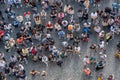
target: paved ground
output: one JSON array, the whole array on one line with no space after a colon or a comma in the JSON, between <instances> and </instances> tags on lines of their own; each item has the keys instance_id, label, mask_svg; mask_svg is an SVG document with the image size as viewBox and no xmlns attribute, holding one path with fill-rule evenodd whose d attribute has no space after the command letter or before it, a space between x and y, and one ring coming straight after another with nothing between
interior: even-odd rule
<instances>
[{"instance_id":1,"label":"paved ground","mask_svg":"<svg viewBox=\"0 0 120 80\"><path fill-rule=\"evenodd\" d=\"M40 62L36 62L36 63L30 60L29 59L29 63L27 64L28 65L24 64L26 70L28 74L27 75L29 79L27 80L31 80L31 77L29 75L29 71L33 69L40 70L38 71L45 70L46 70L48 74L46 78L44 79L40 76L37 76L35 80L92 80L96 80L96 77L99 72L103 72L106 75L110 74L114 74L116 79L117 80L119 80L120 76L120 70L119 65L120 67L120 61L115 58L114 56L114 52L116 49L116 47L115 47L117 43L120 39L120 37L119 35L115 36L115 39L110 41L110 45L109 43L107 47L107 52L106 52L108 56L107 59L107 63L105 67L102 71L96 72L92 72L92 76L91 77L87 77L83 74L82 69L83 69L82 62L83 59L85 55L89 53L89 47L91 44L92 43L97 43L98 41L96 34L93 33L90 37L90 41L87 43L80 43L82 52L80 57L77 55L76 54L66 58L64 60L63 66L61 68L56 65L56 63L49 63L49 67L46 67L45 64L44 64ZM101 9L102 9L107 6L111 7L111 5L114 0L101 0L104 1L100 4L102 4L100 8ZM76 12L78 8L80 8L78 4L72 0L64 0L66 4L67 3L68 3L72 5L75 10ZM57 35L53 33L55 33L56 32L52 32L52 36L53 34L55 41L56 39L56 46L59 48L61 48L61 44L59 40ZM24 11L29 10L31 9L24 8L20 8L19 10L15 8L13 9L19 14L23 14ZM8 5L0 5L0 8L3 12L7 6ZM16 54L17 53L13 51L10 53L5 53L6 57L8 57L12 54ZM0 50L4 52L5 52L4 50L3 43L0 43ZM91 6L90 12L91 11L93 11L97 9L98 8L95 8ZM8 80L16 80L16 79L12 77L8 77ZM39 10L41 10L41 6L39 4L38 6ZM8 21L11 22L7 19L5 19L8 23ZM13 33L12 35L14 36L15 34ZM15 30L14 30L15 32L17 31ZM76 20L76 15L75 18ZM48 18L47 21L49 18L48 16ZM92 66L91 68L93 68ZM49 13L49 10L48 11Z\"/></svg>"}]
</instances>

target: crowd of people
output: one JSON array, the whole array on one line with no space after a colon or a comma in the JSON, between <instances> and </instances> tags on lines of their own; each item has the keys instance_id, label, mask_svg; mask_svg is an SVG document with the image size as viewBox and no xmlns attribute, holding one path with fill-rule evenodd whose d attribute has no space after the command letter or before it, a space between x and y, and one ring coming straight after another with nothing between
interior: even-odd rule
<instances>
[{"instance_id":1,"label":"crowd of people","mask_svg":"<svg viewBox=\"0 0 120 80\"><path fill-rule=\"evenodd\" d=\"M81 49L80 44L84 42L85 43L89 43L90 37L90 36L94 34L98 37L95 38L98 39L98 43L92 43L92 44L89 48L90 52L84 56L83 63L84 69L83 67L83 72L87 76L91 76L92 72L89 66L90 65L94 66L96 72L97 71L103 69L106 63L107 56L106 51L106 46L109 44L110 40L114 39L114 35L119 35L120 31L120 17L116 12L116 11L109 7L105 7L104 9L99 9L101 0L74 0L81 8L77 9L77 13L72 5L65 3L64 4L64 0L23 0L10 0L6 1L4 0L0 0L3 6L4 5L9 5L6 9L5 11L0 10L0 43L4 43L4 47L1 47L5 50L5 54L4 52L0 52L0 68L3 72L0 72L0 80L8 80L5 75L10 75L14 76L19 80L24 80L26 77L26 71L23 65L21 64L29 64L28 58L34 61L35 62L43 62L48 67L50 63L48 62L55 62L58 66L62 67L63 63L63 59L66 58L72 54L76 54L81 57ZM33 76L37 74L41 74L42 76L46 76L46 72L45 71L39 72L41 71L32 70L29 74ZM14 9L18 9L20 8L28 8L31 10L26 11L22 14L17 13ZM59 49L56 45L57 41L52 34L52 33L56 34L60 42L61 49ZM7 53L13 53L14 50L17 54L11 54L10 59L8 62L4 55ZM103 80L104 76L101 72L97 80ZM107 79L108 80L114 80L114 75L110 74ZM98 9L91 12L90 9L92 7L98 7ZM37 5L41 5L41 10L38 10L38 9ZM13 33L15 34L13 37ZM77 16L77 18L74 17ZM8 19L7 21L5 20Z\"/></svg>"}]
</instances>

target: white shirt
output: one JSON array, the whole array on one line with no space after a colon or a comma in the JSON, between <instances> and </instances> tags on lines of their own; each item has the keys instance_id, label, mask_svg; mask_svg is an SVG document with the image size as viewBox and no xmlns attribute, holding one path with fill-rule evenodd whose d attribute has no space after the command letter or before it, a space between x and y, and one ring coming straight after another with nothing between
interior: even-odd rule
<instances>
[{"instance_id":1,"label":"white shirt","mask_svg":"<svg viewBox=\"0 0 120 80\"><path fill-rule=\"evenodd\" d=\"M111 26L110 29L112 32L115 32L115 27Z\"/></svg>"},{"instance_id":2,"label":"white shirt","mask_svg":"<svg viewBox=\"0 0 120 80\"><path fill-rule=\"evenodd\" d=\"M44 62L48 61L48 57L47 56L43 56L42 58L42 62Z\"/></svg>"},{"instance_id":3,"label":"white shirt","mask_svg":"<svg viewBox=\"0 0 120 80\"><path fill-rule=\"evenodd\" d=\"M84 58L83 60L83 64L86 65L87 65L87 60L89 60L89 58Z\"/></svg>"},{"instance_id":4,"label":"white shirt","mask_svg":"<svg viewBox=\"0 0 120 80\"><path fill-rule=\"evenodd\" d=\"M93 29L98 33L100 32L101 28L98 26Z\"/></svg>"},{"instance_id":5,"label":"white shirt","mask_svg":"<svg viewBox=\"0 0 120 80\"><path fill-rule=\"evenodd\" d=\"M55 25L55 29L59 30L58 31L62 29L60 25L56 23Z\"/></svg>"},{"instance_id":6,"label":"white shirt","mask_svg":"<svg viewBox=\"0 0 120 80\"><path fill-rule=\"evenodd\" d=\"M14 62L17 61L17 57L15 55L14 57L10 57L10 61Z\"/></svg>"},{"instance_id":7,"label":"white shirt","mask_svg":"<svg viewBox=\"0 0 120 80\"><path fill-rule=\"evenodd\" d=\"M31 28L31 22L29 21L30 22L25 22L25 27L27 30L30 26Z\"/></svg>"},{"instance_id":8,"label":"white shirt","mask_svg":"<svg viewBox=\"0 0 120 80\"><path fill-rule=\"evenodd\" d=\"M4 68L6 63L5 61L1 60L0 61L0 67Z\"/></svg>"},{"instance_id":9,"label":"white shirt","mask_svg":"<svg viewBox=\"0 0 120 80\"><path fill-rule=\"evenodd\" d=\"M41 16L46 16L46 13L43 9L41 12Z\"/></svg>"},{"instance_id":10,"label":"white shirt","mask_svg":"<svg viewBox=\"0 0 120 80\"><path fill-rule=\"evenodd\" d=\"M74 49L75 51L80 52L81 47L80 49L80 47L75 47Z\"/></svg>"},{"instance_id":11,"label":"white shirt","mask_svg":"<svg viewBox=\"0 0 120 80\"><path fill-rule=\"evenodd\" d=\"M70 7L72 7L70 5L68 6L65 5L64 8L64 12L68 12Z\"/></svg>"},{"instance_id":12,"label":"white shirt","mask_svg":"<svg viewBox=\"0 0 120 80\"><path fill-rule=\"evenodd\" d=\"M66 47L68 46L68 42L67 41L63 41L62 44L65 48Z\"/></svg>"},{"instance_id":13,"label":"white shirt","mask_svg":"<svg viewBox=\"0 0 120 80\"><path fill-rule=\"evenodd\" d=\"M91 14L91 18L94 19L96 19L98 16L97 12L93 13L93 11Z\"/></svg>"},{"instance_id":14,"label":"white shirt","mask_svg":"<svg viewBox=\"0 0 120 80\"><path fill-rule=\"evenodd\" d=\"M22 71L23 69L24 71L24 69L23 65L19 64L18 66L21 68L18 68Z\"/></svg>"},{"instance_id":15,"label":"white shirt","mask_svg":"<svg viewBox=\"0 0 120 80\"><path fill-rule=\"evenodd\" d=\"M18 16L16 17L17 21L22 22L23 20L23 16Z\"/></svg>"},{"instance_id":16,"label":"white shirt","mask_svg":"<svg viewBox=\"0 0 120 80\"><path fill-rule=\"evenodd\" d=\"M105 46L105 42L103 41L99 44L100 48L104 48Z\"/></svg>"},{"instance_id":17,"label":"white shirt","mask_svg":"<svg viewBox=\"0 0 120 80\"><path fill-rule=\"evenodd\" d=\"M47 34L47 38L51 38L51 34Z\"/></svg>"},{"instance_id":18,"label":"white shirt","mask_svg":"<svg viewBox=\"0 0 120 80\"><path fill-rule=\"evenodd\" d=\"M65 28L68 24L68 21L67 20L63 20L62 23L62 24Z\"/></svg>"}]
</instances>

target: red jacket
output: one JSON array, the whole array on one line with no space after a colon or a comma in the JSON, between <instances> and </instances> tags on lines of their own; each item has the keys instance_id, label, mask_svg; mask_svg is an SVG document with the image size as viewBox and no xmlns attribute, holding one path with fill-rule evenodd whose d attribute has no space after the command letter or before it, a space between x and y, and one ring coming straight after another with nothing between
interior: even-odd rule
<instances>
[{"instance_id":1,"label":"red jacket","mask_svg":"<svg viewBox=\"0 0 120 80\"><path fill-rule=\"evenodd\" d=\"M53 28L53 24L51 23L48 24L47 22L46 27L48 29L52 29Z\"/></svg>"},{"instance_id":2,"label":"red jacket","mask_svg":"<svg viewBox=\"0 0 120 80\"><path fill-rule=\"evenodd\" d=\"M0 30L0 36L4 36L5 33L4 30Z\"/></svg>"},{"instance_id":3,"label":"red jacket","mask_svg":"<svg viewBox=\"0 0 120 80\"><path fill-rule=\"evenodd\" d=\"M37 54L37 51L34 47L31 51L32 54L35 55Z\"/></svg>"}]
</instances>

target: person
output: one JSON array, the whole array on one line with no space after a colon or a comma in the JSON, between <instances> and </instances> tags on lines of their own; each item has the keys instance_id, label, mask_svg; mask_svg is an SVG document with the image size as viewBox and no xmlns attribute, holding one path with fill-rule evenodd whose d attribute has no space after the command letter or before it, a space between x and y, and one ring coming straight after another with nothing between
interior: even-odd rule
<instances>
[{"instance_id":1,"label":"person","mask_svg":"<svg viewBox=\"0 0 120 80\"><path fill-rule=\"evenodd\" d=\"M42 62L46 64L47 68L48 66L48 57L44 55L42 57Z\"/></svg>"},{"instance_id":2,"label":"person","mask_svg":"<svg viewBox=\"0 0 120 80\"><path fill-rule=\"evenodd\" d=\"M80 38L81 37L78 36L74 37L73 41L73 45L78 46L80 42Z\"/></svg>"},{"instance_id":3,"label":"person","mask_svg":"<svg viewBox=\"0 0 120 80\"><path fill-rule=\"evenodd\" d=\"M55 2L57 6L61 8L63 4L62 1L63 0L56 0Z\"/></svg>"},{"instance_id":4,"label":"person","mask_svg":"<svg viewBox=\"0 0 120 80\"><path fill-rule=\"evenodd\" d=\"M39 13L38 14L37 13L35 17L34 15L34 19L36 26L43 24L42 23L42 21L41 21Z\"/></svg>"},{"instance_id":5,"label":"person","mask_svg":"<svg viewBox=\"0 0 120 80\"><path fill-rule=\"evenodd\" d=\"M9 52L11 47L9 42L7 41L6 40L5 45L6 52Z\"/></svg>"},{"instance_id":6,"label":"person","mask_svg":"<svg viewBox=\"0 0 120 80\"><path fill-rule=\"evenodd\" d=\"M99 32L99 38L100 42L102 40L104 40L105 32L104 30L103 30Z\"/></svg>"},{"instance_id":7,"label":"person","mask_svg":"<svg viewBox=\"0 0 120 80\"><path fill-rule=\"evenodd\" d=\"M60 24L58 23L57 23L53 26L55 26L55 30L58 31L60 31L62 28Z\"/></svg>"},{"instance_id":8,"label":"person","mask_svg":"<svg viewBox=\"0 0 120 80\"><path fill-rule=\"evenodd\" d=\"M76 46L75 45L74 50L75 53L80 55L80 50L81 50L80 46Z\"/></svg>"},{"instance_id":9,"label":"person","mask_svg":"<svg viewBox=\"0 0 120 80\"><path fill-rule=\"evenodd\" d=\"M0 40L3 39L3 38L5 34L5 30L1 29L0 30Z\"/></svg>"},{"instance_id":10,"label":"person","mask_svg":"<svg viewBox=\"0 0 120 80\"><path fill-rule=\"evenodd\" d=\"M16 64L17 60L17 57L15 55L11 55L10 60L11 62L15 62Z\"/></svg>"},{"instance_id":11,"label":"person","mask_svg":"<svg viewBox=\"0 0 120 80\"><path fill-rule=\"evenodd\" d=\"M32 77L38 74L40 74L40 72L36 70L33 69L30 73L30 74Z\"/></svg>"},{"instance_id":12,"label":"person","mask_svg":"<svg viewBox=\"0 0 120 80\"><path fill-rule=\"evenodd\" d=\"M5 75L10 75L10 67L7 65L6 64L4 71Z\"/></svg>"},{"instance_id":13,"label":"person","mask_svg":"<svg viewBox=\"0 0 120 80\"><path fill-rule=\"evenodd\" d=\"M68 25L68 21L67 20L63 20L62 22L62 26L63 26L65 30Z\"/></svg>"},{"instance_id":14,"label":"person","mask_svg":"<svg viewBox=\"0 0 120 80\"><path fill-rule=\"evenodd\" d=\"M31 30L31 23L32 22L29 21L25 22L24 26L25 24L25 29L27 30Z\"/></svg>"},{"instance_id":15,"label":"person","mask_svg":"<svg viewBox=\"0 0 120 80\"><path fill-rule=\"evenodd\" d=\"M98 35L100 33L101 29L101 27L100 26L96 26L95 25L94 30Z\"/></svg>"},{"instance_id":16,"label":"person","mask_svg":"<svg viewBox=\"0 0 120 80\"><path fill-rule=\"evenodd\" d=\"M93 22L98 16L97 12L92 12L90 16L91 16L91 22Z\"/></svg>"},{"instance_id":17,"label":"person","mask_svg":"<svg viewBox=\"0 0 120 80\"><path fill-rule=\"evenodd\" d=\"M97 52L97 45L96 44L92 44L90 47L90 52Z\"/></svg>"},{"instance_id":18,"label":"person","mask_svg":"<svg viewBox=\"0 0 120 80\"><path fill-rule=\"evenodd\" d=\"M24 12L24 17L25 17L27 21L31 20L30 15L31 17L31 12L29 10L28 12Z\"/></svg>"},{"instance_id":19,"label":"person","mask_svg":"<svg viewBox=\"0 0 120 80\"><path fill-rule=\"evenodd\" d=\"M20 80L25 80L26 78L26 74L25 70L23 71L18 71L18 74L17 72L16 77Z\"/></svg>"},{"instance_id":20,"label":"person","mask_svg":"<svg viewBox=\"0 0 120 80\"><path fill-rule=\"evenodd\" d=\"M27 6L25 7L29 7L30 5L30 0L24 0L24 4Z\"/></svg>"},{"instance_id":21,"label":"person","mask_svg":"<svg viewBox=\"0 0 120 80\"><path fill-rule=\"evenodd\" d=\"M74 28L74 25L70 24L68 26L68 31L73 32Z\"/></svg>"},{"instance_id":22,"label":"person","mask_svg":"<svg viewBox=\"0 0 120 80\"><path fill-rule=\"evenodd\" d=\"M79 22L82 22L83 20L83 12L80 8L77 13L78 19L79 17Z\"/></svg>"},{"instance_id":23,"label":"person","mask_svg":"<svg viewBox=\"0 0 120 80\"><path fill-rule=\"evenodd\" d=\"M91 75L91 71L90 68L85 67L83 70L83 72L86 74L84 75L90 76Z\"/></svg>"},{"instance_id":24,"label":"person","mask_svg":"<svg viewBox=\"0 0 120 80\"><path fill-rule=\"evenodd\" d=\"M86 23L88 19L88 14L86 10L84 13L83 11L83 19Z\"/></svg>"},{"instance_id":25,"label":"person","mask_svg":"<svg viewBox=\"0 0 120 80\"><path fill-rule=\"evenodd\" d=\"M99 44L100 49L103 50L105 49L105 41L101 40Z\"/></svg>"},{"instance_id":26,"label":"person","mask_svg":"<svg viewBox=\"0 0 120 80\"><path fill-rule=\"evenodd\" d=\"M106 42L108 45L109 40L113 39L112 38L112 34L111 33L107 33L106 36Z\"/></svg>"},{"instance_id":27,"label":"person","mask_svg":"<svg viewBox=\"0 0 120 80\"><path fill-rule=\"evenodd\" d=\"M23 59L27 65L27 62L28 64L27 57L29 53L29 52L28 48L24 47L22 49L22 55L21 53L22 57L22 61Z\"/></svg>"},{"instance_id":28,"label":"person","mask_svg":"<svg viewBox=\"0 0 120 80\"><path fill-rule=\"evenodd\" d=\"M16 4L17 8L21 8L22 7L22 3L21 0L16 0Z\"/></svg>"},{"instance_id":29,"label":"person","mask_svg":"<svg viewBox=\"0 0 120 80\"><path fill-rule=\"evenodd\" d=\"M12 47L16 46L16 44L14 38L10 38L9 41L10 46Z\"/></svg>"},{"instance_id":30,"label":"person","mask_svg":"<svg viewBox=\"0 0 120 80\"><path fill-rule=\"evenodd\" d=\"M66 4L64 7L64 12L67 13L68 13L71 6L72 5Z\"/></svg>"},{"instance_id":31,"label":"person","mask_svg":"<svg viewBox=\"0 0 120 80\"><path fill-rule=\"evenodd\" d=\"M83 7L83 2L84 4L85 0L77 0L77 1L81 7L82 5Z\"/></svg>"},{"instance_id":32,"label":"person","mask_svg":"<svg viewBox=\"0 0 120 80\"><path fill-rule=\"evenodd\" d=\"M0 12L0 16L2 19L3 21L4 19L1 9Z\"/></svg>"},{"instance_id":33,"label":"person","mask_svg":"<svg viewBox=\"0 0 120 80\"><path fill-rule=\"evenodd\" d=\"M62 30L61 29L58 33L59 39L62 39L63 38L64 40L65 36L65 32Z\"/></svg>"},{"instance_id":34,"label":"person","mask_svg":"<svg viewBox=\"0 0 120 80\"><path fill-rule=\"evenodd\" d=\"M97 63L95 67L96 68L96 72L97 71L104 68L105 64L105 62L103 61L101 61Z\"/></svg>"},{"instance_id":35,"label":"person","mask_svg":"<svg viewBox=\"0 0 120 80\"><path fill-rule=\"evenodd\" d=\"M42 9L41 14L40 14L42 18L42 19L46 19L47 14L44 9Z\"/></svg>"},{"instance_id":36,"label":"person","mask_svg":"<svg viewBox=\"0 0 120 80\"><path fill-rule=\"evenodd\" d=\"M100 73L97 78L97 80L103 80L104 78L104 74L102 73Z\"/></svg>"},{"instance_id":37,"label":"person","mask_svg":"<svg viewBox=\"0 0 120 80\"><path fill-rule=\"evenodd\" d=\"M2 71L1 73L0 71L0 80L7 80L7 79Z\"/></svg>"},{"instance_id":38,"label":"person","mask_svg":"<svg viewBox=\"0 0 120 80\"><path fill-rule=\"evenodd\" d=\"M50 17L53 19L51 20L55 20L57 16L57 10L52 10L50 14Z\"/></svg>"},{"instance_id":39,"label":"person","mask_svg":"<svg viewBox=\"0 0 120 80\"><path fill-rule=\"evenodd\" d=\"M94 0L95 4L93 5L97 5L99 8L101 0Z\"/></svg>"},{"instance_id":40,"label":"person","mask_svg":"<svg viewBox=\"0 0 120 80\"><path fill-rule=\"evenodd\" d=\"M46 27L48 32L53 30L53 25L51 21L49 21L46 23Z\"/></svg>"},{"instance_id":41,"label":"person","mask_svg":"<svg viewBox=\"0 0 120 80\"><path fill-rule=\"evenodd\" d=\"M18 45L23 43L24 37L21 36L21 37L17 39L17 43Z\"/></svg>"},{"instance_id":42,"label":"person","mask_svg":"<svg viewBox=\"0 0 120 80\"><path fill-rule=\"evenodd\" d=\"M89 0L85 0L83 4L84 4L85 8L87 11L88 12L89 11L90 1Z\"/></svg>"},{"instance_id":43,"label":"person","mask_svg":"<svg viewBox=\"0 0 120 80\"><path fill-rule=\"evenodd\" d=\"M116 46L119 50L120 48L120 42L119 40Z\"/></svg>"},{"instance_id":44,"label":"person","mask_svg":"<svg viewBox=\"0 0 120 80\"><path fill-rule=\"evenodd\" d=\"M59 21L62 21L64 17L65 17L64 12L60 11L57 16Z\"/></svg>"},{"instance_id":45,"label":"person","mask_svg":"<svg viewBox=\"0 0 120 80\"><path fill-rule=\"evenodd\" d=\"M88 56L89 55L86 55L83 60L83 65L86 66L88 64L90 64L90 60Z\"/></svg>"},{"instance_id":46,"label":"person","mask_svg":"<svg viewBox=\"0 0 120 80\"><path fill-rule=\"evenodd\" d=\"M63 63L62 58L60 56L57 61L57 65L61 67Z\"/></svg>"},{"instance_id":47,"label":"person","mask_svg":"<svg viewBox=\"0 0 120 80\"><path fill-rule=\"evenodd\" d=\"M23 19L24 20L22 15L18 15L16 18L16 19L21 25L23 23Z\"/></svg>"},{"instance_id":48,"label":"person","mask_svg":"<svg viewBox=\"0 0 120 80\"><path fill-rule=\"evenodd\" d=\"M74 14L74 10L73 7L70 7L68 13L70 16Z\"/></svg>"},{"instance_id":49,"label":"person","mask_svg":"<svg viewBox=\"0 0 120 80\"><path fill-rule=\"evenodd\" d=\"M47 76L47 72L43 70L42 72L41 70L41 76L46 77Z\"/></svg>"},{"instance_id":50,"label":"person","mask_svg":"<svg viewBox=\"0 0 120 80\"><path fill-rule=\"evenodd\" d=\"M120 49L118 49L116 54L115 55L116 58L120 59Z\"/></svg>"},{"instance_id":51,"label":"person","mask_svg":"<svg viewBox=\"0 0 120 80\"><path fill-rule=\"evenodd\" d=\"M66 48L66 51L69 52L73 52L73 47L70 45L69 44Z\"/></svg>"},{"instance_id":52,"label":"person","mask_svg":"<svg viewBox=\"0 0 120 80\"><path fill-rule=\"evenodd\" d=\"M30 50L30 51L33 56L37 55L37 50L36 46L32 46Z\"/></svg>"},{"instance_id":53,"label":"person","mask_svg":"<svg viewBox=\"0 0 120 80\"><path fill-rule=\"evenodd\" d=\"M74 25L74 30L75 32L79 32L80 30L80 25L77 21Z\"/></svg>"},{"instance_id":54,"label":"person","mask_svg":"<svg viewBox=\"0 0 120 80\"><path fill-rule=\"evenodd\" d=\"M112 74L108 76L107 80L115 80L114 75Z\"/></svg>"},{"instance_id":55,"label":"person","mask_svg":"<svg viewBox=\"0 0 120 80\"><path fill-rule=\"evenodd\" d=\"M68 45L68 42L67 41L63 41L62 44L62 45L65 49Z\"/></svg>"}]
</instances>

